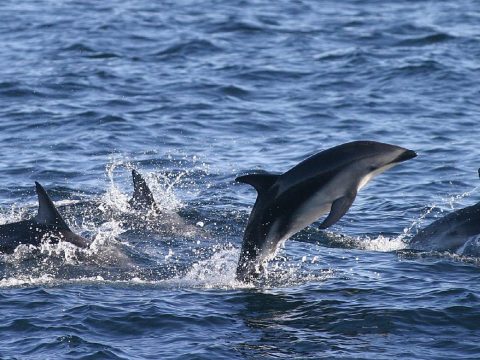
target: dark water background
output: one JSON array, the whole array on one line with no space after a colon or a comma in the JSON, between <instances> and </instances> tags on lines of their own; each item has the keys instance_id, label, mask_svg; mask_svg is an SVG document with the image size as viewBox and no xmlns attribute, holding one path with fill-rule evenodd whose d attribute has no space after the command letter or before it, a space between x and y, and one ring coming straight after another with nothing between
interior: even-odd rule
<instances>
[{"instance_id":1,"label":"dark water background","mask_svg":"<svg viewBox=\"0 0 480 360\"><path fill-rule=\"evenodd\" d=\"M44 184L75 231L96 240L91 250L78 250L68 244L44 245L39 249L19 248L15 254L0 257L0 359L255 359L259 358L472 359L480 358L480 276L478 259L459 255L407 252L406 243L415 232L446 212L478 202L480 91L480 3L476 1L202 1L5 1L0 2L0 181L1 223L16 221L36 212L33 181ZM269 278L251 287L233 281L243 230L256 194L250 187L233 183L236 173L250 169L285 171L307 155L358 138L382 141L414 149L420 156L381 175L360 192L348 214L325 234L314 225L289 240L269 269ZM132 167L144 173L166 215L148 222L128 209Z\"/></svg>"}]
</instances>

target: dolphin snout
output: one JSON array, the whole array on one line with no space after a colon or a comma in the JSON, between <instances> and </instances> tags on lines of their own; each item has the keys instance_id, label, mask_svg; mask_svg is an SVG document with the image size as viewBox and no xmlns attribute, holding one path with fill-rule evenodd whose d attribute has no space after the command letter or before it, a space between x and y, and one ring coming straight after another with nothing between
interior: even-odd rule
<instances>
[{"instance_id":1,"label":"dolphin snout","mask_svg":"<svg viewBox=\"0 0 480 360\"><path fill-rule=\"evenodd\" d=\"M411 150L406 150L393 161L395 162L402 162L416 157L417 155L417 153L415 151Z\"/></svg>"}]
</instances>

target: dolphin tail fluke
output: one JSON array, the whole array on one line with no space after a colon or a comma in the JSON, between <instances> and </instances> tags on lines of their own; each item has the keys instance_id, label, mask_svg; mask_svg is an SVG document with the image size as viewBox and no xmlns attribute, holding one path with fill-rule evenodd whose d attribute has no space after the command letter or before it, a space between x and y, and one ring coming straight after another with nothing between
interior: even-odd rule
<instances>
[{"instance_id":1,"label":"dolphin tail fluke","mask_svg":"<svg viewBox=\"0 0 480 360\"><path fill-rule=\"evenodd\" d=\"M40 224L57 226L59 228L67 230L70 230L68 226L65 222L61 216L43 187L37 182L35 182L36 186L36 190L38 197L39 206L37 215L34 220Z\"/></svg>"},{"instance_id":2,"label":"dolphin tail fluke","mask_svg":"<svg viewBox=\"0 0 480 360\"><path fill-rule=\"evenodd\" d=\"M273 185L280 175L272 173L261 173L257 174L249 174L240 176L235 179L236 182L245 183L251 185L256 189L259 194L264 193L269 188Z\"/></svg>"},{"instance_id":3,"label":"dolphin tail fluke","mask_svg":"<svg viewBox=\"0 0 480 360\"><path fill-rule=\"evenodd\" d=\"M321 229L325 229L331 226L337 222L348 210L351 206L357 194L353 193L337 199L333 203L330 212L326 219L324 220L320 226Z\"/></svg>"},{"instance_id":4,"label":"dolphin tail fluke","mask_svg":"<svg viewBox=\"0 0 480 360\"><path fill-rule=\"evenodd\" d=\"M143 207L153 207L156 205L155 200L151 191L143 177L135 170L132 170L132 174L134 189L133 197L129 202L130 205L134 207L142 206Z\"/></svg>"}]
</instances>

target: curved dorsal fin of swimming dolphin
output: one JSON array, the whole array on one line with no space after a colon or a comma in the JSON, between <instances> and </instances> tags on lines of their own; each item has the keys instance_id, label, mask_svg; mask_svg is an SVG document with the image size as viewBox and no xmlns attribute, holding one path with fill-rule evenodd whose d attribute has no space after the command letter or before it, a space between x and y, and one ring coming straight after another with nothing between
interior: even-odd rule
<instances>
[{"instance_id":1,"label":"curved dorsal fin of swimming dolphin","mask_svg":"<svg viewBox=\"0 0 480 360\"><path fill-rule=\"evenodd\" d=\"M35 182L39 205L37 214L35 217L35 221L39 224L56 226L60 229L70 230L70 229L61 216L43 187L37 182Z\"/></svg>"},{"instance_id":2,"label":"curved dorsal fin of swimming dolphin","mask_svg":"<svg viewBox=\"0 0 480 360\"><path fill-rule=\"evenodd\" d=\"M403 161L416 157L416 152L398 146L371 141L355 141L328 149L311 156L283 174L264 173L239 176L236 181L253 185L258 193L257 199L250 215L244 235L237 271L237 279L241 281L250 281L259 274L263 264L275 255L280 245L291 236L312 223L325 214L330 213L319 227L324 229L336 223L348 210L352 204L358 191L376 175Z\"/></svg>"},{"instance_id":3,"label":"curved dorsal fin of swimming dolphin","mask_svg":"<svg viewBox=\"0 0 480 360\"><path fill-rule=\"evenodd\" d=\"M152 193L145 180L136 170L132 170L132 174L134 190L132 198L129 201L130 206L136 209L152 208L156 208L156 203Z\"/></svg>"},{"instance_id":4,"label":"curved dorsal fin of swimming dolphin","mask_svg":"<svg viewBox=\"0 0 480 360\"><path fill-rule=\"evenodd\" d=\"M44 239L54 242L61 240L71 243L82 248L86 248L90 246L90 241L72 232L54 205L44 188L37 182L35 182L39 205L37 215L31 219L17 222L0 225L0 252L5 253L12 253L19 245L24 244L38 246Z\"/></svg>"}]
</instances>

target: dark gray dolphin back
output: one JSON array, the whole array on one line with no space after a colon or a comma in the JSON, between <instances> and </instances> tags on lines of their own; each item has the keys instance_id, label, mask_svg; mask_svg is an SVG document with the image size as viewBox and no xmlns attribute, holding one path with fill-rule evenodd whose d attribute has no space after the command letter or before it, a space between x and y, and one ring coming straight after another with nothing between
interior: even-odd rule
<instances>
[{"instance_id":1,"label":"dark gray dolphin back","mask_svg":"<svg viewBox=\"0 0 480 360\"><path fill-rule=\"evenodd\" d=\"M36 190L38 197L39 207L37 216L34 218L37 223L45 225L51 225L55 226L60 229L70 230L68 226L65 222L61 216L43 187L37 182L35 182L36 186Z\"/></svg>"},{"instance_id":2,"label":"dark gray dolphin back","mask_svg":"<svg viewBox=\"0 0 480 360\"><path fill-rule=\"evenodd\" d=\"M339 145L322 151L310 156L286 172L282 176L282 186L287 187L293 186L299 181L305 181L306 178L310 177L312 173L312 169L318 169L314 174L317 178L323 177L330 178L331 174L348 165L354 163L363 158L389 152L396 150L405 150L402 154L398 161L406 160L416 156L415 152L394 145L372 141L362 141L355 141Z\"/></svg>"},{"instance_id":3,"label":"dark gray dolphin back","mask_svg":"<svg viewBox=\"0 0 480 360\"><path fill-rule=\"evenodd\" d=\"M129 202L130 205L135 208L141 208L147 207L151 208L156 206L155 200L151 191L143 177L135 170L132 170L132 174L134 190L132 198Z\"/></svg>"}]
</instances>

